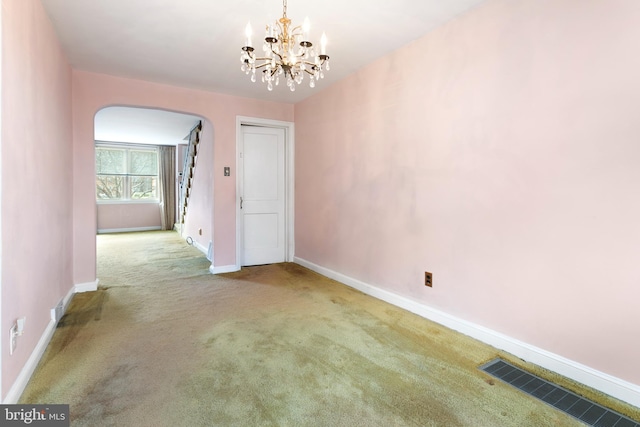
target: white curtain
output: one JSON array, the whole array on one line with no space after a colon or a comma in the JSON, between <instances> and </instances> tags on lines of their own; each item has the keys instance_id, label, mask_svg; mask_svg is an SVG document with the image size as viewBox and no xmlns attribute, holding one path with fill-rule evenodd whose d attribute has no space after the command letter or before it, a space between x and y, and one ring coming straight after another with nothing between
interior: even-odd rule
<instances>
[{"instance_id":1,"label":"white curtain","mask_svg":"<svg viewBox=\"0 0 640 427\"><path fill-rule=\"evenodd\" d=\"M175 167L176 169L175 158L176 152L174 146L159 146L159 162L160 164L159 175L161 199L160 205L161 211L161 224L163 230L172 230L175 223L175 215L176 205L175 194L176 190L175 185Z\"/></svg>"}]
</instances>

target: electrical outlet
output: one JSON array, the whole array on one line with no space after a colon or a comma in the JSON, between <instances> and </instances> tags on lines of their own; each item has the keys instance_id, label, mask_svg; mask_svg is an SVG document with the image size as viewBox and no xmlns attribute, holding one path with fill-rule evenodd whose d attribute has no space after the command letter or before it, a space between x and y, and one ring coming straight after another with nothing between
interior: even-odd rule
<instances>
[{"instance_id":1,"label":"electrical outlet","mask_svg":"<svg viewBox=\"0 0 640 427\"><path fill-rule=\"evenodd\" d=\"M16 348L17 344L17 337L22 335L24 331L24 326L26 318L22 316L22 318L17 319L16 323L14 323L10 329L10 355L12 355Z\"/></svg>"},{"instance_id":2,"label":"electrical outlet","mask_svg":"<svg viewBox=\"0 0 640 427\"><path fill-rule=\"evenodd\" d=\"M433 285L432 273L428 272L425 272L425 286L432 287Z\"/></svg>"}]
</instances>

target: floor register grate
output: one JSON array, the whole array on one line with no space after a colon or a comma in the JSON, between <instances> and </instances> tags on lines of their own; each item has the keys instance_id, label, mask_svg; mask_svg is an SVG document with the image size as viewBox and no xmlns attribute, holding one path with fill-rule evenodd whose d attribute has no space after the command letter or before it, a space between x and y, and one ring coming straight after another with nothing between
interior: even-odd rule
<instances>
[{"instance_id":1,"label":"floor register grate","mask_svg":"<svg viewBox=\"0 0 640 427\"><path fill-rule=\"evenodd\" d=\"M591 426L598 427L640 427L640 423L582 397L565 389L514 366L499 358L480 366L481 370L540 400L558 409Z\"/></svg>"}]
</instances>

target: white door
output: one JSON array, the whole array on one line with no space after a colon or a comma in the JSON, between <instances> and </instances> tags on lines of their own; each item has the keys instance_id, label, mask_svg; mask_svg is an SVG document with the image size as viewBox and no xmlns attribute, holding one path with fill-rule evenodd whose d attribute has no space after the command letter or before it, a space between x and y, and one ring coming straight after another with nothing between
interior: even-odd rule
<instances>
[{"instance_id":1,"label":"white door","mask_svg":"<svg viewBox=\"0 0 640 427\"><path fill-rule=\"evenodd\" d=\"M241 265L245 266L285 262L286 244L285 187L285 129L242 125L241 146L239 152L240 202L241 234Z\"/></svg>"}]
</instances>

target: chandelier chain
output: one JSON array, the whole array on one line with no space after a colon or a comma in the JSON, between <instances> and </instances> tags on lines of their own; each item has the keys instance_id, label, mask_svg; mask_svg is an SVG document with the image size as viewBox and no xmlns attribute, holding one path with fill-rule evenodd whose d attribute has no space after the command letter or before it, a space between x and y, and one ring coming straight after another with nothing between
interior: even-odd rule
<instances>
[{"instance_id":1,"label":"chandelier chain","mask_svg":"<svg viewBox=\"0 0 640 427\"><path fill-rule=\"evenodd\" d=\"M287 0L283 0L283 17L286 18L287 18Z\"/></svg>"}]
</instances>

